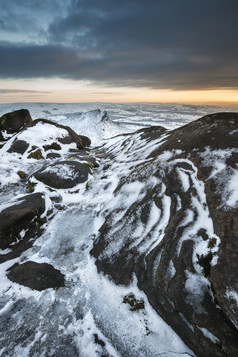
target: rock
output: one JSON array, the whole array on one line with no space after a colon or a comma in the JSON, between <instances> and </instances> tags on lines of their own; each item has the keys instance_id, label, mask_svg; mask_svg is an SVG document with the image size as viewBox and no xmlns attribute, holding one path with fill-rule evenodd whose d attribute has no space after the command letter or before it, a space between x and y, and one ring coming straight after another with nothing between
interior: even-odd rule
<instances>
[{"instance_id":1,"label":"rock","mask_svg":"<svg viewBox=\"0 0 238 357\"><path fill-rule=\"evenodd\" d=\"M10 153L15 152L20 154L24 154L24 152L28 149L29 145L29 143L28 143L24 140L18 140L16 139L13 143L8 151Z\"/></svg>"},{"instance_id":2,"label":"rock","mask_svg":"<svg viewBox=\"0 0 238 357\"><path fill-rule=\"evenodd\" d=\"M27 175L26 174L24 171L20 170L18 170L17 173L19 177L23 180L25 179Z\"/></svg>"},{"instance_id":3,"label":"rock","mask_svg":"<svg viewBox=\"0 0 238 357\"><path fill-rule=\"evenodd\" d=\"M46 158L49 159L54 159L61 158L61 155L57 153L53 152L49 152L48 154L47 152Z\"/></svg>"},{"instance_id":4,"label":"rock","mask_svg":"<svg viewBox=\"0 0 238 357\"><path fill-rule=\"evenodd\" d=\"M10 280L17 283L31 288L37 290L41 291L50 288L56 288L63 287L65 283L64 276L59 270L55 269L52 265L45 263L37 263L32 261L28 261L22 264L16 264L12 267L7 275Z\"/></svg>"},{"instance_id":5,"label":"rock","mask_svg":"<svg viewBox=\"0 0 238 357\"><path fill-rule=\"evenodd\" d=\"M238 214L237 199L233 198L234 203L229 205L232 195L228 190L232 178L236 178L238 139L238 113L219 113L206 116L185 126L169 132L160 128L141 129L141 139L152 145L153 141L161 139L160 144L142 161L142 152L140 164L133 165L137 148L135 144L133 156L133 134L129 143L130 156L126 165L131 168L131 172L122 178L114 191L115 201L120 197L126 197L120 207L105 213L105 220L94 243L91 253L96 259L97 269L110 276L116 284L129 284L132 280L133 274L136 274L139 288L145 292L151 305L166 322L170 325L197 356L205 357L216 356L227 356L234 357L238 355L238 305L237 301L238 291ZM127 185L131 184L134 188L142 182L143 188L135 201L126 200ZM125 136L125 142L120 144L120 149L126 152L128 136Z\"/></svg>"},{"instance_id":6,"label":"rock","mask_svg":"<svg viewBox=\"0 0 238 357\"><path fill-rule=\"evenodd\" d=\"M48 145L44 145L43 147L45 151L52 150L61 150L61 146L56 142L51 143L53 144Z\"/></svg>"},{"instance_id":7,"label":"rock","mask_svg":"<svg viewBox=\"0 0 238 357\"><path fill-rule=\"evenodd\" d=\"M13 134L17 132L32 121L31 115L30 115L29 111L25 109L21 109L21 110L14 111L3 115L0 119L0 137L2 136L1 140L4 140L4 137L3 132L6 132L8 134Z\"/></svg>"},{"instance_id":8,"label":"rock","mask_svg":"<svg viewBox=\"0 0 238 357\"><path fill-rule=\"evenodd\" d=\"M131 305L130 306L130 311L138 311L145 308L144 300L142 298L140 299L136 299L135 295L132 293L130 293L123 297L123 303Z\"/></svg>"},{"instance_id":9,"label":"rock","mask_svg":"<svg viewBox=\"0 0 238 357\"><path fill-rule=\"evenodd\" d=\"M26 238L32 238L39 233L42 222L40 216L45 210L45 204L44 195L40 193L35 193L33 194L27 195L9 203L6 208L0 211L0 248L5 249L20 244ZM22 239L20 233L24 230L25 232L24 239Z\"/></svg>"},{"instance_id":10,"label":"rock","mask_svg":"<svg viewBox=\"0 0 238 357\"><path fill-rule=\"evenodd\" d=\"M80 183L86 182L88 178L88 174L90 174L90 168L83 164L76 161L60 161L44 167L38 171L33 174L36 179L53 188L59 189L61 188L65 189L66 188L71 188L75 186Z\"/></svg>"},{"instance_id":11,"label":"rock","mask_svg":"<svg viewBox=\"0 0 238 357\"><path fill-rule=\"evenodd\" d=\"M32 158L37 160L44 159L43 155L42 157L42 153L41 149L37 149L37 150L31 152L27 157L28 159Z\"/></svg>"},{"instance_id":12,"label":"rock","mask_svg":"<svg viewBox=\"0 0 238 357\"><path fill-rule=\"evenodd\" d=\"M26 126L23 129L17 136L11 146L8 150L8 152L16 152L22 154L27 153L29 158L36 158L38 161L40 158L44 158L45 154L44 152L50 150L54 150L61 151L63 143L64 145L75 143L78 151L90 145L90 139L84 136L79 135L74 132L70 127L61 125L45 119L38 119L33 121L32 121ZM48 135L49 130L51 134ZM39 150L41 150L41 156L39 151ZM33 151L36 153L31 153Z\"/></svg>"},{"instance_id":13,"label":"rock","mask_svg":"<svg viewBox=\"0 0 238 357\"><path fill-rule=\"evenodd\" d=\"M70 127L58 124L46 119L36 119L29 124L28 127L32 127L36 125L38 122L49 124L62 129L66 130L68 134L64 137L60 137L56 140L63 144L69 144L73 142L75 142L78 148L81 149L90 146L91 142L89 138L88 137L76 134Z\"/></svg>"},{"instance_id":14,"label":"rock","mask_svg":"<svg viewBox=\"0 0 238 357\"><path fill-rule=\"evenodd\" d=\"M96 158L93 157L86 154L84 155L79 152L75 153L73 153L67 156L67 159L72 160L76 160L84 162L86 164L88 164L88 166L93 168L99 167L99 164Z\"/></svg>"}]
</instances>

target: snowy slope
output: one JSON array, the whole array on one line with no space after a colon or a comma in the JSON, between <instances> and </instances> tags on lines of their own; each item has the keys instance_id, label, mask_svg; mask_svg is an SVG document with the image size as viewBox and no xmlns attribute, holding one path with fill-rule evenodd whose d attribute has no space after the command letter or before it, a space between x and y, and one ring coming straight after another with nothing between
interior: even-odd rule
<instances>
[{"instance_id":1,"label":"snowy slope","mask_svg":"<svg viewBox=\"0 0 238 357\"><path fill-rule=\"evenodd\" d=\"M136 258L147 265L153 278L149 284L156 285L164 272L161 294L170 294L169 286L176 283L176 264L187 242L193 239L193 248L191 258L191 271L187 270L184 282L188 304L194 313L203 311L203 299L206 293L212 296L211 285L196 257L208 254L208 243L213 237L216 241L211 249L213 254L211 266L217 266L220 237L216 234L206 195L205 183L198 173L199 165L190 157L185 157L183 148L160 150L169 140L171 132L160 129L153 130L152 125L164 124L167 128L176 128L197 118L204 112L214 111L214 108L200 107L156 105L100 105L103 109L98 111L98 104L66 104L34 104L1 105L2 114L10 110L25 107L29 108L33 118L44 117L72 127L78 134L87 135L92 139L93 146L91 153L101 160L99 168L95 168L86 190L84 186L73 193L63 189L54 192L42 184L35 188L52 200L53 213L42 234L29 249L16 258L0 264L0 356L81 356L85 357L102 356L124 356L147 357L163 355L168 357L183 356L195 356L195 349L187 346L184 336L189 330L198 334L212 345L222 343L216 335L216 331L209 330L199 322L194 323L179 305L180 317L184 322L183 331L179 331L176 316L174 325L170 316L166 323L166 314L153 300L148 292L152 287L146 284L136 267L137 259L120 271L125 262L118 262L120 254L126 252L128 260ZM65 287L56 290L51 288L40 292L10 281L7 277L7 269L16 263L23 263L30 260L40 263L50 263L65 275ZM5 208L10 199L26 194L25 185L16 174L18 169L27 167L30 174L39 168L42 164L26 157L7 153L4 147L0 150L1 188L1 202L0 211ZM224 201L220 204L231 209L237 208L238 187L236 183L237 169L226 171L226 160L236 152L235 148L216 150L208 147L200 153L204 167L213 167L209 177L218 180L224 175L227 185L219 185ZM168 262L162 245L166 238L173 211L175 217L179 217L177 227L182 233L171 248L177 255ZM144 300L144 308L133 311L126 298L131 292L137 301ZM202 227L210 240L205 240L196 234ZM151 131L140 131L133 134L128 133L143 126L149 127ZM230 285L227 296L236 296L236 290ZM62 206L59 211L55 203L58 199ZM164 262L167 271L157 268ZM153 256L151 266L149 259ZM37 140L33 137L26 140Z\"/></svg>"}]
</instances>

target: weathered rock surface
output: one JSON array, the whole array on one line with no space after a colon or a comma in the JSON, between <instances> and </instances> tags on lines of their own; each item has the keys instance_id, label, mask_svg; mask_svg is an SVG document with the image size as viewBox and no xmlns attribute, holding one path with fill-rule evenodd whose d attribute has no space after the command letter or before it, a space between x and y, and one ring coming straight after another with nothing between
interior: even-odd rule
<instances>
[{"instance_id":1,"label":"weathered rock surface","mask_svg":"<svg viewBox=\"0 0 238 357\"><path fill-rule=\"evenodd\" d=\"M152 307L163 318L191 349L197 357L223 356L234 357L238 355L238 201L234 194L238 179L238 113L219 113L210 115L172 131L159 127L151 127L118 137L97 150L105 163L99 175L101 193L97 192L95 180L91 195L94 211L98 218L96 226L101 225L90 253L95 257L98 271L103 272L118 284L129 285L135 277L139 288L145 292ZM90 143L89 139L78 135L69 128L43 119L39 119L20 127L15 141L10 139L6 144L5 154L11 156L12 151L21 155L14 155L14 168L18 185L25 188L25 180L31 175L27 188L33 191L37 180L40 190L45 185L46 192L52 193L51 199L55 210L64 208L58 189L74 189L69 193L78 192L74 187L87 181L92 168L98 166L98 161L85 149ZM42 233L42 225L46 220L41 218L46 207L45 198L48 194L36 193L21 198L2 207L0 213L0 249L7 249L0 256L0 263L18 256L32 245L34 239ZM37 290L64 286L64 275L50 265L28 261L11 267L8 274L10 280ZM79 254L85 247L73 230L59 241L58 236L53 235L54 225L49 226L49 231L42 237L43 247L33 246L32 251L52 259L58 258L58 265L73 252L76 243ZM146 317L147 300L129 292L121 301L133 313ZM105 343L95 331L95 342L105 348ZM86 212L83 217L91 223L93 218ZM60 248L55 252L51 252L59 242ZM32 326L29 320L26 333ZM34 164L38 170L32 175ZM5 139L8 133L4 128ZM78 308L75 304L75 317ZM30 139L33 132L35 140ZM86 229L87 222L82 227Z\"/></svg>"},{"instance_id":2,"label":"weathered rock surface","mask_svg":"<svg viewBox=\"0 0 238 357\"><path fill-rule=\"evenodd\" d=\"M24 140L15 140L8 151L9 153L16 152L14 153L24 154L24 152L28 149L29 145L29 143L28 143Z\"/></svg>"},{"instance_id":3,"label":"weathered rock surface","mask_svg":"<svg viewBox=\"0 0 238 357\"><path fill-rule=\"evenodd\" d=\"M73 142L75 142L79 150L90 146L91 142L89 138L85 136L81 135L79 135L73 130L68 126L65 126L51 121L46 119L36 119L29 124L28 127L32 127L36 125L40 122L41 123L49 124L55 126L56 128L60 128L65 130L67 131L67 135L66 136L57 138L58 141L63 144L69 144Z\"/></svg>"},{"instance_id":4,"label":"weathered rock surface","mask_svg":"<svg viewBox=\"0 0 238 357\"><path fill-rule=\"evenodd\" d=\"M45 263L37 263L32 261L28 261L22 264L16 264L9 269L8 278L12 281L17 283L31 288L37 290L41 291L50 288L58 288L64 286L64 276L59 270L55 269L52 265Z\"/></svg>"},{"instance_id":5,"label":"weathered rock surface","mask_svg":"<svg viewBox=\"0 0 238 357\"><path fill-rule=\"evenodd\" d=\"M105 210L106 217L91 253L95 257L98 270L110 276L118 284L129 284L136 273L139 287L146 293L151 304L164 320L170 324L197 356L230 356L234 357L238 355L238 310L237 306L238 282L238 235L237 206L238 198L232 197L232 186L237 178L238 126L238 113L219 113L214 115L209 115L176 130L168 131L154 127L139 131L142 142L139 149L133 145L133 137L125 136L124 143L120 144L120 152L125 151L131 171L122 177L114 193L114 199L125 197L122 204L109 212ZM126 193L131 186L137 194L137 200L126 203ZM156 149L144 157L141 149L151 145L155 139L158 144ZM115 158L119 151L111 150L109 158ZM141 160L133 164L137 155ZM111 170L109 164L106 171Z\"/></svg>"},{"instance_id":6,"label":"weathered rock surface","mask_svg":"<svg viewBox=\"0 0 238 357\"><path fill-rule=\"evenodd\" d=\"M45 204L44 195L39 193L29 194L18 199L14 202L9 203L9 206L0 212L0 248L3 249L8 248L11 244L16 242L19 238L19 235L22 230L27 229L32 225L32 220L39 219L41 214L45 211ZM31 227L35 230L35 228Z\"/></svg>"},{"instance_id":7,"label":"weathered rock surface","mask_svg":"<svg viewBox=\"0 0 238 357\"><path fill-rule=\"evenodd\" d=\"M75 186L80 183L86 182L90 173L90 168L86 165L76 161L64 160L66 161L59 161L52 164L44 167L38 171L33 174L36 179L53 188L59 189L64 188L71 188Z\"/></svg>"},{"instance_id":8,"label":"weathered rock surface","mask_svg":"<svg viewBox=\"0 0 238 357\"><path fill-rule=\"evenodd\" d=\"M3 115L0 119L0 140L6 140L4 136L4 131L8 134L13 134L17 132L32 121L31 115L30 115L29 111L25 109L21 109L21 110L14 111Z\"/></svg>"},{"instance_id":9,"label":"weathered rock surface","mask_svg":"<svg viewBox=\"0 0 238 357\"><path fill-rule=\"evenodd\" d=\"M28 148L28 152L34 150L41 150L42 153L50 150L54 152L55 150L58 151L62 149L62 144L66 144L64 145L75 143L76 147L80 150L86 147L90 146L91 142L89 138L85 136L76 134L70 127L58 124L46 119L36 119L23 128L22 132L16 138L13 142L7 152L14 152L24 154ZM37 139L39 143L36 146L33 138L37 129ZM56 132L52 136L48 135L47 134L49 130ZM57 138L57 129L61 129L63 130L58 130L59 134ZM27 133L33 133L31 135ZM39 137L41 139L39 142Z\"/></svg>"},{"instance_id":10,"label":"weathered rock surface","mask_svg":"<svg viewBox=\"0 0 238 357\"><path fill-rule=\"evenodd\" d=\"M45 203L44 194L38 193L34 193L22 197L14 201L8 203L6 208L0 212L0 249L10 249L9 252L0 254L0 263L1 263L18 256L32 245L34 241L42 232L42 226L45 222L45 218L41 218L41 216L45 211Z\"/></svg>"}]
</instances>

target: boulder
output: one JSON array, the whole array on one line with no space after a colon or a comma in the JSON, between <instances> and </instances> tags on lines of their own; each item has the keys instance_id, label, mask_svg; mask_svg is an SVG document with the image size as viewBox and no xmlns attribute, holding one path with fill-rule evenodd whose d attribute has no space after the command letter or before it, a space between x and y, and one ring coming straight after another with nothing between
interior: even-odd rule
<instances>
[{"instance_id":1,"label":"boulder","mask_svg":"<svg viewBox=\"0 0 238 357\"><path fill-rule=\"evenodd\" d=\"M17 140L16 138L12 144L9 150L7 151L10 153L15 152L20 154L24 154L25 153L29 146L29 142L28 144L25 140Z\"/></svg>"},{"instance_id":2,"label":"boulder","mask_svg":"<svg viewBox=\"0 0 238 357\"><path fill-rule=\"evenodd\" d=\"M46 159L57 159L61 158L61 155L58 153L53 152L49 152L48 154L47 152Z\"/></svg>"},{"instance_id":3,"label":"boulder","mask_svg":"<svg viewBox=\"0 0 238 357\"><path fill-rule=\"evenodd\" d=\"M52 164L44 167L38 171L33 174L36 179L53 188L60 189L71 188L75 186L80 183L86 182L90 173L90 167L77 161L71 161L59 161Z\"/></svg>"},{"instance_id":4,"label":"boulder","mask_svg":"<svg viewBox=\"0 0 238 357\"><path fill-rule=\"evenodd\" d=\"M94 157L90 156L86 153L87 154L82 154L79 150L77 153L73 153L67 156L67 159L72 160L77 160L82 162L86 164L91 167L95 167L93 168L99 167L99 163L97 159Z\"/></svg>"},{"instance_id":5,"label":"boulder","mask_svg":"<svg viewBox=\"0 0 238 357\"><path fill-rule=\"evenodd\" d=\"M39 150L46 155L45 151L46 152L53 151L58 151L60 152L62 148L62 144L70 144L75 143L78 151L86 147L90 146L91 142L88 137L76 134L70 127L61 125L45 119L39 119L32 121L26 126L23 129L17 136L13 142L7 152L15 152L23 154L27 151L28 154L33 150ZM48 135L49 129L53 136ZM59 129L64 129L60 132L59 136Z\"/></svg>"},{"instance_id":6,"label":"boulder","mask_svg":"<svg viewBox=\"0 0 238 357\"><path fill-rule=\"evenodd\" d=\"M0 119L0 139L4 141L4 136L3 132L5 132L8 134L13 134L17 132L31 122L32 122L32 119L30 114L28 110L24 109L14 111L3 115Z\"/></svg>"},{"instance_id":7,"label":"boulder","mask_svg":"<svg viewBox=\"0 0 238 357\"><path fill-rule=\"evenodd\" d=\"M69 144L73 142L75 142L78 148L78 149L82 149L86 147L90 146L91 142L89 138L85 136L81 135L79 135L73 130L68 126L61 125L59 124L46 119L37 119L33 121L27 126L30 127L34 126L39 122L48 124L53 125L58 128L61 128L67 131L68 134L64 137L63 138L61 137L58 138L58 141L63 144Z\"/></svg>"},{"instance_id":8,"label":"boulder","mask_svg":"<svg viewBox=\"0 0 238 357\"><path fill-rule=\"evenodd\" d=\"M33 238L39 232L42 222L40 216L45 210L45 202L44 195L40 193L35 193L28 195L24 196L6 204L6 208L3 208L0 212L0 248L3 249L19 245L23 242L25 238ZM22 231L25 231L24 239L20 237Z\"/></svg>"},{"instance_id":9,"label":"boulder","mask_svg":"<svg viewBox=\"0 0 238 357\"><path fill-rule=\"evenodd\" d=\"M10 280L24 286L37 290L41 291L50 288L55 288L63 287L65 283L64 275L60 271L56 269L51 265L46 263L37 263L32 261L28 261L22 264L16 264L9 269L9 273L7 275Z\"/></svg>"}]
</instances>

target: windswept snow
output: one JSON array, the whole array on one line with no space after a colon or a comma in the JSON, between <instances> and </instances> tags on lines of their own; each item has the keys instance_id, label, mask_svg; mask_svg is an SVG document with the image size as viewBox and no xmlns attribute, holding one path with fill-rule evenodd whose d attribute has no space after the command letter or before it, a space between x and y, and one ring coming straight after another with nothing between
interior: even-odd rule
<instances>
[{"instance_id":1,"label":"windswept snow","mask_svg":"<svg viewBox=\"0 0 238 357\"><path fill-rule=\"evenodd\" d=\"M109 212L117 212L110 219L114 230L108 239L108 244L103 254L109 256L119 251L127 238L130 245L136 244L140 252L148 253L163 239L170 216L171 200L154 169L147 168L146 163L151 163L150 153L166 140L167 134L149 143L138 132L127 137L118 135L139 129L143 126L163 125L169 128L177 127L216 109L205 107L154 105L99 105L108 111L109 117L104 116L103 111L97 111L98 104L38 104L0 105L0 114L23 107L29 108L33 118L44 117L70 126L79 134L89 136L94 146L102 145L107 154L107 158L102 158L101 165L90 179L88 187L84 184L80 184L70 191L61 189L50 193L42 183L37 183L36 192L46 192L46 209L42 216L52 207L50 197L61 202L63 210L55 211L43 234L34 242L33 246L17 258L0 264L0 355L16 357L42 356L73 357L79 356L84 357L110 356L112 357L195 356L173 330L153 309L149 303L145 294L138 288L136 278L127 286L117 286L108 277L98 273L94 260L89 253ZM206 203L204 184L198 179L196 167L188 160L191 170L179 168L178 175L185 195L193 184L194 192L180 227L185 228L181 242L193 236L201 227L205 227L209 236L214 236L213 226ZM22 263L30 260L49 263L64 274L66 278L65 287L57 290L49 289L39 292L12 282L6 277L7 269L16 263ZM7 207L9 200L24 194L25 187L16 172L24 168L30 175L42 166L41 161L27 159L28 151L23 155L6 153L13 141L14 137L1 150L0 170L1 174L1 210ZM157 188L153 199L148 204L148 223L143 223L139 215L132 220L127 210L136 202L143 202L146 193L141 182L133 173L135 169L140 170L147 179L147 189ZM188 300L197 300L197 306L202 309L200 302L204 294L211 289L207 278L187 272L186 288L188 293ZM20 134L20 138L41 146L57 137L63 137L66 133L64 129L48 126L43 139L36 135L42 124L38 123L35 127ZM226 205L237 206L238 175L233 172L229 179ZM130 311L130 305L123 303L124 296L131 292L145 302L145 308L139 311ZM160 168L178 163L174 158L178 153L169 151L157 157L157 163ZM225 153L217 153L217 158L210 156L211 163L217 162L211 175L219 175L224 169ZM208 247L201 238L195 241L193 261L199 272L196 255L206 254ZM69 178L73 173L68 169L55 167L57 174ZM172 279L176 272L174 264L170 263L168 279ZM130 231L132 223L134 228L133 234L121 236L121 229ZM161 251L154 262L156 271L161 255ZM203 334L212 340L212 334L204 329ZM178 196L177 211L181 208L181 200ZM213 250L215 254L219 244L219 237ZM234 294L228 291L228 295Z\"/></svg>"}]
</instances>

